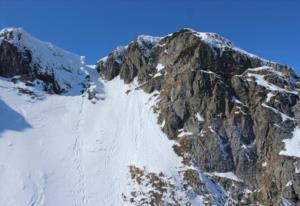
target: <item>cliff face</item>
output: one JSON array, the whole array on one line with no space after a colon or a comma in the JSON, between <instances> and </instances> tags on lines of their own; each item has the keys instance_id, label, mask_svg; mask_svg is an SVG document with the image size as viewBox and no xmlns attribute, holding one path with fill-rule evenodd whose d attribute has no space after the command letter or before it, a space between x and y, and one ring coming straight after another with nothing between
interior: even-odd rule
<instances>
[{"instance_id":1,"label":"cliff face","mask_svg":"<svg viewBox=\"0 0 300 206\"><path fill-rule=\"evenodd\" d=\"M300 157L296 150L300 150L299 142L295 141L295 151L289 147L289 141L293 141L297 136L299 120L299 79L292 69L286 66L264 60L235 47L232 43L217 34L209 33L199 33L188 29L184 29L162 38L140 36L126 47L119 47L109 55L97 63L97 69L103 79L111 80L118 76L127 84L137 79L140 88L149 93L158 92L158 101L154 109L159 114L158 123L162 125L162 130L171 139L176 140L179 144L173 149L185 159L185 164L195 166L213 179L227 191L231 199L231 204L242 205L256 204L277 205L288 203L299 206L300 190ZM228 174L235 175L238 179L228 178ZM188 178L192 186L192 174Z\"/></svg>"}]
</instances>

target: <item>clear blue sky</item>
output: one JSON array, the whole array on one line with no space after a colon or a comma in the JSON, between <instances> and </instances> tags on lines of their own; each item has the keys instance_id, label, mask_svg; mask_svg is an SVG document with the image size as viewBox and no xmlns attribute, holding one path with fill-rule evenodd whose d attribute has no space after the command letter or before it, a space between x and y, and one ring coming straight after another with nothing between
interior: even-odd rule
<instances>
[{"instance_id":1,"label":"clear blue sky","mask_svg":"<svg viewBox=\"0 0 300 206\"><path fill-rule=\"evenodd\" d=\"M98 0L0 0L0 28L7 27L22 27L35 36L43 40L49 41L61 47L79 54L86 56L89 63L94 63L101 57L106 55L116 46L126 44L140 34L146 34L160 36L176 31L184 27L189 27L199 31L209 31L218 33L228 38L241 48L265 58L289 65L296 68L299 75L300 68L300 0L201 0L110 0L104 1Z\"/></svg>"}]
</instances>

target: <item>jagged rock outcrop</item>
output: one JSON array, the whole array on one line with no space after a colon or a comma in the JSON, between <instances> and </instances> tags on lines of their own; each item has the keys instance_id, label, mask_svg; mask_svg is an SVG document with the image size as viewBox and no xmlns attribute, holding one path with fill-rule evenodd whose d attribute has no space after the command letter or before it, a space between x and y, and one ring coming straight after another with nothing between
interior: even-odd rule
<instances>
[{"instance_id":1,"label":"jagged rock outcrop","mask_svg":"<svg viewBox=\"0 0 300 206\"><path fill-rule=\"evenodd\" d=\"M225 190L232 199L231 204L236 205L282 205L288 203L292 205L300 205L300 161L299 156L286 155L284 141L292 138L299 122L299 77L287 66L267 61L246 52L234 46L231 42L216 34L210 33L199 33L189 29L184 29L162 38L141 36L125 47L120 47L97 63L97 69L103 79L110 80L118 76L127 83L137 80L141 88L148 93L159 91L159 100L156 106L156 110L159 114L158 123L162 125L162 129L170 138L179 142L183 140L188 141L190 146L184 150L191 156L191 161L201 170L212 176ZM235 181L215 174L230 174L237 175L240 181Z\"/></svg>"}]
</instances>

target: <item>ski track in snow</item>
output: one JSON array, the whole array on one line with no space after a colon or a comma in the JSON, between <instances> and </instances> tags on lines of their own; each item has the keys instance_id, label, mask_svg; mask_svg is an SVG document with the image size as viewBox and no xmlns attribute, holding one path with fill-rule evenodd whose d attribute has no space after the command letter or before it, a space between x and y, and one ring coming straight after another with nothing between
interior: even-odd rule
<instances>
[{"instance_id":1,"label":"ski track in snow","mask_svg":"<svg viewBox=\"0 0 300 206\"><path fill-rule=\"evenodd\" d=\"M128 166L132 164L142 168L146 166L151 171L158 172L162 171L169 174L180 164L180 160L172 150L172 144L162 132L156 122L156 117L152 111L151 106L148 102L149 96L141 91L133 91L127 94L123 81L117 79L105 85L107 98L103 101L99 101L95 104L91 103L85 96L67 96L47 95L43 100L27 101L24 95L18 95L12 84L4 80L0 80L1 92L1 99L14 111L19 113L31 127L20 130L8 130L0 131L0 180L4 186L0 187L0 205L17 206L86 205L125 205L129 204L122 201L122 193L126 191L128 182ZM16 121L7 116L0 117L0 121Z\"/></svg>"},{"instance_id":2,"label":"ski track in snow","mask_svg":"<svg viewBox=\"0 0 300 206\"><path fill-rule=\"evenodd\" d=\"M18 95L15 90L7 89L1 89L0 98L14 111L19 113L30 126L21 130L8 129L0 132L0 182L5 186L0 186L0 205L11 206L47 206L60 205L89 206L100 205L111 206L132 205L128 202L123 202L122 193L128 193L130 178L128 165L134 165L145 170L157 173L162 172L177 181L178 169L182 168L181 159L175 153L172 147L175 142L169 140L157 124L157 114L153 113L152 107L156 99L140 90L133 90L126 95L127 89L132 89L133 85L125 85L121 79L117 78L109 82L103 83L105 94L105 100L100 100L93 104L85 95L77 96L46 95L45 99L32 102L26 100L23 95ZM11 83L0 79L0 87L12 87ZM16 121L9 116L0 117L0 121Z\"/></svg>"},{"instance_id":3,"label":"ski track in snow","mask_svg":"<svg viewBox=\"0 0 300 206\"><path fill-rule=\"evenodd\" d=\"M85 205L86 203L86 194L85 183L85 179L82 162L82 151L81 151L84 146L81 138L80 129L83 113L83 108L85 99L82 96L81 100L79 112L78 117L78 119L75 126L75 133L74 131L75 136L75 140L73 148L74 158L73 162L74 166L74 167L77 171L77 180L77 184L74 193L74 197L80 197L80 200L76 200L75 205Z\"/></svg>"},{"instance_id":4,"label":"ski track in snow","mask_svg":"<svg viewBox=\"0 0 300 206\"><path fill-rule=\"evenodd\" d=\"M0 77L0 206L52 206L56 205L79 206L93 206L97 205L112 206L133 205L129 202L123 202L122 193L131 193L129 167L133 165L148 172L161 173L172 179L176 185L180 179L178 171L185 168L181 162L181 158L176 155L172 147L175 142L168 139L157 123L157 115L153 111L152 107L155 103L156 98L136 88L138 83L126 84L118 77L111 81L105 83L100 79L94 65L85 65L84 58L61 49L51 44L43 42L31 36L21 29L6 29L16 35L9 41L20 48L29 48L32 53L33 62L39 64L44 73L52 72L51 68L55 68L55 77L60 86L69 91L65 94L59 95L52 95L46 94L41 90L41 86L29 87L22 82L12 83ZM154 46L162 38L146 36L139 36L137 42L141 48L150 43ZM18 87L28 89L37 95L35 99L25 94L18 94ZM217 190L212 182L205 180L209 190L220 196L221 192ZM82 83L90 85L86 93L81 95ZM126 47L120 47L115 55L120 56ZM93 96L92 101L88 100L87 94ZM164 66L159 64L157 69L161 70ZM199 205L195 197L193 205ZM89 75L90 81L86 80Z\"/></svg>"}]
</instances>

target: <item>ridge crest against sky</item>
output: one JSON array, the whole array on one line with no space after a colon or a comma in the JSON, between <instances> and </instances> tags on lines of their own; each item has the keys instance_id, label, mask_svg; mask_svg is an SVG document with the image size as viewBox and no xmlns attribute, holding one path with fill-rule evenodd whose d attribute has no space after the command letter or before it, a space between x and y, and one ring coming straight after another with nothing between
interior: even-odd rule
<instances>
[{"instance_id":1,"label":"ridge crest against sky","mask_svg":"<svg viewBox=\"0 0 300 206\"><path fill-rule=\"evenodd\" d=\"M193 0L182 1L176 0L167 0L163 1L155 0L148 1L126 0L99 1L95 0L80 1L76 0L66 0L62 1L54 0L49 1L27 0L0 0L0 29L6 27L21 27L41 40L48 41L62 48L87 57L87 62L92 64L118 46L127 44L139 35L144 34L155 36L164 36L185 27L192 28L198 31L218 33L233 42L236 46L266 59L289 65L294 68L300 74L300 22L300 0L286 1L282 0L248 1L240 1L226 0L222 1L210 0L199 1Z\"/></svg>"}]
</instances>

